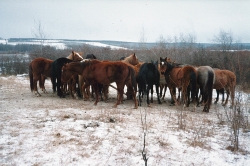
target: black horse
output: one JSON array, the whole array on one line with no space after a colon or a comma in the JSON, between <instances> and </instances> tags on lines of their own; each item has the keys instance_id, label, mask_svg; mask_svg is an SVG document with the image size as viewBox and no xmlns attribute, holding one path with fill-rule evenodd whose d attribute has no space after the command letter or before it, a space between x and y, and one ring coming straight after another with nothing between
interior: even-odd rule
<instances>
[{"instance_id":1,"label":"black horse","mask_svg":"<svg viewBox=\"0 0 250 166\"><path fill-rule=\"evenodd\" d=\"M97 59L95 55L93 54L90 54L86 55L85 59Z\"/></svg>"},{"instance_id":2,"label":"black horse","mask_svg":"<svg viewBox=\"0 0 250 166\"><path fill-rule=\"evenodd\" d=\"M57 90L57 95L60 97L65 97L62 91L61 86L62 86L61 79L61 75L62 71L61 71L63 66L68 63L72 62L74 61L67 58L63 57L56 59L52 64L52 81L54 94Z\"/></svg>"},{"instance_id":3,"label":"black horse","mask_svg":"<svg viewBox=\"0 0 250 166\"><path fill-rule=\"evenodd\" d=\"M147 102L148 106L150 105L149 102L149 91L151 88L151 104L153 101L153 85L155 85L157 95L158 103L161 104L160 98L159 95L160 76L160 74L158 70L158 61L154 61L156 62L146 63L145 63L141 66L137 76L137 80L139 91L139 106L141 106L141 95L145 94L146 92L147 98Z\"/></svg>"}]
</instances>

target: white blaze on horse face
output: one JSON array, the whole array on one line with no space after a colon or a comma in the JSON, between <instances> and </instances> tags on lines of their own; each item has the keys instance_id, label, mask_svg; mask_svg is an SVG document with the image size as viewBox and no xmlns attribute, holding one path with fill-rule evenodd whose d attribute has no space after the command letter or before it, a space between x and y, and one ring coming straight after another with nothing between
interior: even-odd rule
<instances>
[{"instance_id":1,"label":"white blaze on horse face","mask_svg":"<svg viewBox=\"0 0 250 166\"><path fill-rule=\"evenodd\" d=\"M164 62L161 62L161 65L164 65Z\"/></svg>"}]
</instances>

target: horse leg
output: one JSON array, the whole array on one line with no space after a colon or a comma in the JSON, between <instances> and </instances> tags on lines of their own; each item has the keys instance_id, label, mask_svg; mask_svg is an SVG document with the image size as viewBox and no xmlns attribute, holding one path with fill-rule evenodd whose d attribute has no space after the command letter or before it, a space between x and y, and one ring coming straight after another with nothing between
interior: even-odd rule
<instances>
[{"instance_id":1,"label":"horse leg","mask_svg":"<svg viewBox=\"0 0 250 166\"><path fill-rule=\"evenodd\" d=\"M161 99L164 100L167 89L167 85L165 83L164 87L164 91L163 95Z\"/></svg>"},{"instance_id":2,"label":"horse leg","mask_svg":"<svg viewBox=\"0 0 250 166\"><path fill-rule=\"evenodd\" d=\"M164 84L160 84L159 89L160 87L160 94L159 92L160 97L164 96L162 94L164 88Z\"/></svg>"},{"instance_id":3,"label":"horse leg","mask_svg":"<svg viewBox=\"0 0 250 166\"><path fill-rule=\"evenodd\" d=\"M222 104L223 104L225 100L223 99L225 99L224 96L224 90L223 88L222 97ZM227 95L229 94L227 93L226 91Z\"/></svg>"},{"instance_id":4,"label":"horse leg","mask_svg":"<svg viewBox=\"0 0 250 166\"><path fill-rule=\"evenodd\" d=\"M38 91L37 85L37 81L40 81L41 77L41 75L33 75L33 80L34 88L34 92L37 97L40 97L41 95Z\"/></svg>"},{"instance_id":5,"label":"horse leg","mask_svg":"<svg viewBox=\"0 0 250 166\"><path fill-rule=\"evenodd\" d=\"M134 87L130 84L128 84L128 86L131 90L132 95L134 100L135 105L134 109L137 109L138 108L138 104L136 96L136 89L134 89ZM140 99L140 94L139 97Z\"/></svg>"},{"instance_id":6,"label":"horse leg","mask_svg":"<svg viewBox=\"0 0 250 166\"><path fill-rule=\"evenodd\" d=\"M170 93L174 102L174 104L177 106L181 104L177 101L175 92L177 92L173 89L175 88L168 88L170 89Z\"/></svg>"},{"instance_id":7,"label":"horse leg","mask_svg":"<svg viewBox=\"0 0 250 166\"><path fill-rule=\"evenodd\" d=\"M98 105L97 104L99 101L99 92L98 94L99 90L98 83L93 83L92 86L94 91L96 95L96 99L94 105Z\"/></svg>"},{"instance_id":8,"label":"horse leg","mask_svg":"<svg viewBox=\"0 0 250 166\"><path fill-rule=\"evenodd\" d=\"M147 102L148 106L150 106L149 99L149 92L150 88L148 84L146 92L147 98Z\"/></svg>"},{"instance_id":9,"label":"horse leg","mask_svg":"<svg viewBox=\"0 0 250 166\"><path fill-rule=\"evenodd\" d=\"M149 87L151 90L151 101L149 102L153 103L153 84Z\"/></svg>"},{"instance_id":10,"label":"horse leg","mask_svg":"<svg viewBox=\"0 0 250 166\"><path fill-rule=\"evenodd\" d=\"M120 104L122 99L123 93L124 88L125 84L121 85L120 83L116 83L117 87L118 94L117 97L117 101L115 105L112 107L116 108L118 104L119 105Z\"/></svg>"},{"instance_id":11,"label":"horse leg","mask_svg":"<svg viewBox=\"0 0 250 166\"><path fill-rule=\"evenodd\" d=\"M186 107L187 107L187 89L186 91L187 88L183 86L182 89L182 94L183 106Z\"/></svg>"},{"instance_id":12,"label":"horse leg","mask_svg":"<svg viewBox=\"0 0 250 166\"><path fill-rule=\"evenodd\" d=\"M109 85L103 85L103 87L102 91L104 99L103 99L106 103L108 99Z\"/></svg>"},{"instance_id":13,"label":"horse leg","mask_svg":"<svg viewBox=\"0 0 250 166\"><path fill-rule=\"evenodd\" d=\"M158 104L162 104L160 99L159 90L159 85L157 84L155 85L156 89L157 96Z\"/></svg>"},{"instance_id":14,"label":"horse leg","mask_svg":"<svg viewBox=\"0 0 250 166\"><path fill-rule=\"evenodd\" d=\"M72 91L74 95L74 98L77 99L78 99L78 97L76 89L76 81L77 81L75 76L74 75L73 80L71 86L72 87Z\"/></svg>"},{"instance_id":15,"label":"horse leg","mask_svg":"<svg viewBox=\"0 0 250 166\"><path fill-rule=\"evenodd\" d=\"M220 90L216 89L217 96L215 101L214 104L218 104L217 103L219 99L219 91Z\"/></svg>"},{"instance_id":16,"label":"horse leg","mask_svg":"<svg viewBox=\"0 0 250 166\"><path fill-rule=\"evenodd\" d=\"M43 92L46 93L47 93L47 92L44 85L45 83L45 79L47 78L43 75L41 75L41 79L39 81L39 85Z\"/></svg>"},{"instance_id":17,"label":"horse leg","mask_svg":"<svg viewBox=\"0 0 250 166\"><path fill-rule=\"evenodd\" d=\"M225 103L224 102L223 106L226 106L228 102L229 95L229 93L232 97L232 93L231 95L229 89L226 89L227 97ZM231 101L232 99L232 98L231 96Z\"/></svg>"},{"instance_id":18,"label":"horse leg","mask_svg":"<svg viewBox=\"0 0 250 166\"><path fill-rule=\"evenodd\" d=\"M89 100L89 96L88 96L86 91L87 87L91 86L90 85L89 81L86 80L83 84L81 88L82 90L83 95L83 99L86 101Z\"/></svg>"}]
</instances>

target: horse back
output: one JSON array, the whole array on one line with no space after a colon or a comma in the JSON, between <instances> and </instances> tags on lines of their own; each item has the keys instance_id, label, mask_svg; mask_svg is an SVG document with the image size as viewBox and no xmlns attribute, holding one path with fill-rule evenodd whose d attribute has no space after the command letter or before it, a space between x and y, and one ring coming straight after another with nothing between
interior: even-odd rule
<instances>
[{"instance_id":1,"label":"horse back","mask_svg":"<svg viewBox=\"0 0 250 166\"><path fill-rule=\"evenodd\" d=\"M44 58L38 58L34 59L32 62L31 60L30 67L30 68L34 74L42 74L48 77L51 77L51 73L53 60L48 59Z\"/></svg>"},{"instance_id":2,"label":"horse back","mask_svg":"<svg viewBox=\"0 0 250 166\"><path fill-rule=\"evenodd\" d=\"M96 62L89 65L89 68L86 68L85 72L83 72L86 77L89 78L94 79L100 83L107 85L113 82L123 82L128 78L129 74L129 70L128 65L122 62L110 62L107 61L103 62Z\"/></svg>"}]
</instances>

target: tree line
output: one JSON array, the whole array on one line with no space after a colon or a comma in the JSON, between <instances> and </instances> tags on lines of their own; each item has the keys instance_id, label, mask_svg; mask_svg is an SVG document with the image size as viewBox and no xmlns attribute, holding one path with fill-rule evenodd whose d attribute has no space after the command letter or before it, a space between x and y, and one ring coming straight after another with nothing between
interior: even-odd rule
<instances>
[{"instance_id":1,"label":"tree line","mask_svg":"<svg viewBox=\"0 0 250 166\"><path fill-rule=\"evenodd\" d=\"M206 47L201 44L197 46L195 41L195 37L191 36L185 37L182 36L177 39L176 38L167 40L162 37L161 36L154 47L146 47L141 41L141 44L133 49L120 49L114 50L109 47L97 47L84 44L80 45L69 45L67 49L63 50L59 50L54 47L41 45L43 46L34 45L20 44L13 46L12 45L0 44L0 73L3 75L11 75L28 73L29 62L38 57L42 57L54 60L60 57L66 57L70 54L72 50L79 52L84 52L83 56L90 54L94 54L99 60L110 60L115 61L134 53L136 54L140 61L149 62L152 60L158 60L162 57L168 57L177 62L177 63L188 64L198 66L208 65L214 68L225 69L232 71L237 75L237 84L246 89L250 87L249 80L250 82L250 68L249 64L250 60L250 51L241 49L240 47L235 47L231 34L222 31L215 39L217 44L210 47Z\"/></svg>"}]
</instances>

